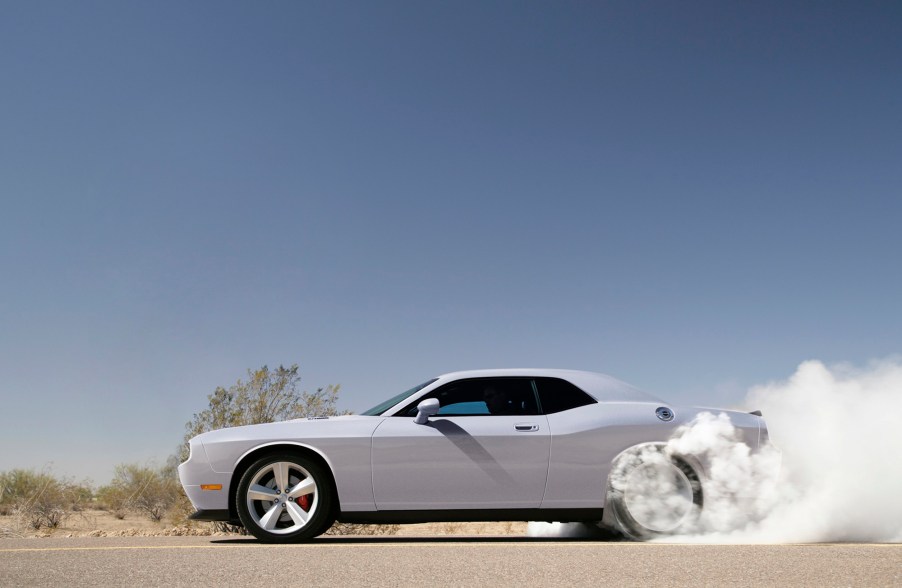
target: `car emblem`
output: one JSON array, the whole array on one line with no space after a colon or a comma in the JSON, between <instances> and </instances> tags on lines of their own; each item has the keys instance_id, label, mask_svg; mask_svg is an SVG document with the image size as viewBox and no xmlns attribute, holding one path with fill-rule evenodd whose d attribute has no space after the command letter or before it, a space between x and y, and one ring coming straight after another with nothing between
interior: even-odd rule
<instances>
[{"instance_id":1,"label":"car emblem","mask_svg":"<svg viewBox=\"0 0 902 588\"><path fill-rule=\"evenodd\" d=\"M671 421L674 417L673 411L666 407L659 407L655 410L657 417L661 420L666 422Z\"/></svg>"}]
</instances>

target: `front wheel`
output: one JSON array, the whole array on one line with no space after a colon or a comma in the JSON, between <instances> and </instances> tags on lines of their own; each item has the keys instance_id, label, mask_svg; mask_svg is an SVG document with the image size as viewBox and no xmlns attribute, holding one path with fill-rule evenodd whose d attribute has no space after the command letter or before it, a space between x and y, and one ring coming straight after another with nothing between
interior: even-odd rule
<instances>
[{"instance_id":1,"label":"front wheel","mask_svg":"<svg viewBox=\"0 0 902 588\"><path fill-rule=\"evenodd\" d=\"M660 447L646 447L622 456L614 468L611 475L609 507L613 512L615 522L619 530L629 537L638 540L689 532L699 517L703 504L702 484L696 471L684 458L669 455Z\"/></svg>"},{"instance_id":2,"label":"front wheel","mask_svg":"<svg viewBox=\"0 0 902 588\"><path fill-rule=\"evenodd\" d=\"M331 478L318 463L296 454L268 455L254 462L242 477L237 489L236 504L240 520L248 531L263 542L282 543L301 541L315 537L325 531L331 523L332 497Z\"/></svg>"}]
</instances>

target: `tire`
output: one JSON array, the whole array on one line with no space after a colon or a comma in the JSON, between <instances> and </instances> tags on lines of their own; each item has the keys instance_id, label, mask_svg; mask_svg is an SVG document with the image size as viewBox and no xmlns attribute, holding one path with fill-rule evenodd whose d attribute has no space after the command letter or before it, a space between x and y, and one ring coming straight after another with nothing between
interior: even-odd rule
<instances>
[{"instance_id":1,"label":"tire","mask_svg":"<svg viewBox=\"0 0 902 588\"><path fill-rule=\"evenodd\" d=\"M644 447L620 457L612 472L608 505L612 512L615 525L620 532L633 540L646 540L658 537L690 532L697 521L703 507L703 489L699 475L686 459L668 454L661 447Z\"/></svg>"},{"instance_id":2,"label":"tire","mask_svg":"<svg viewBox=\"0 0 902 588\"><path fill-rule=\"evenodd\" d=\"M260 541L272 543L289 543L307 540L322 534L332 523L332 507L333 485L331 477L319 463L295 453L281 453L263 457L252 464L242 476L236 492L235 501L239 517L245 528Z\"/></svg>"}]
</instances>

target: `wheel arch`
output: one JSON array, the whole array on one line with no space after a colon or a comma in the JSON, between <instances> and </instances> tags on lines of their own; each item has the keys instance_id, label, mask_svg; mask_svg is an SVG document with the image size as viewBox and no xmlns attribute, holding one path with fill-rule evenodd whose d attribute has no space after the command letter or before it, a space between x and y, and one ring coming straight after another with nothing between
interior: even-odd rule
<instances>
[{"instance_id":1,"label":"wheel arch","mask_svg":"<svg viewBox=\"0 0 902 588\"><path fill-rule=\"evenodd\" d=\"M319 450L309 445L303 443L286 441L278 441L260 445L244 453L237 461L231 476L228 503L230 517L237 521L238 517L236 498L238 487L242 477L254 462L263 457L287 451L303 456L316 462L327 472L331 480L332 503L335 513L340 512L340 505L336 482L335 474L331 464L326 456Z\"/></svg>"}]
</instances>

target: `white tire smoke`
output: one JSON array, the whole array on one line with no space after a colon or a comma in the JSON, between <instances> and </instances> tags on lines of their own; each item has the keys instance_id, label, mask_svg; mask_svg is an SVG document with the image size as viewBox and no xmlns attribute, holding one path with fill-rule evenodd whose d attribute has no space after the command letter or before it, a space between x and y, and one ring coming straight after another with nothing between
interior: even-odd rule
<instances>
[{"instance_id":1,"label":"white tire smoke","mask_svg":"<svg viewBox=\"0 0 902 588\"><path fill-rule=\"evenodd\" d=\"M902 429L899 406L902 400L902 359L874 361L863 369L845 364L828 367L816 360L803 363L789 380L752 388L748 396L747 404L762 410L770 429L772 442L783 451L783 467L781 477L769 500L775 502L771 511L758 523L733 532L737 539L767 542L810 542L843 541L900 542L902 538Z\"/></svg>"},{"instance_id":2,"label":"white tire smoke","mask_svg":"<svg viewBox=\"0 0 902 588\"><path fill-rule=\"evenodd\" d=\"M702 542L828 542L833 541L902 542L902 410L902 359L876 361L863 368L841 365L828 367L817 361L804 362L788 380L751 388L745 408L762 410L774 445L765 445L756 452L743 442L725 414L702 413L692 424L679 428L663 450L636 452L636 459L653 464L674 455L695 456L705 467L703 507L699 517L682 517L677 535L668 535L662 540ZM673 504L685 508L685 492L673 492L662 498L649 498L655 491L669 490L670 478L627 474L630 469L612 471L612 486L631 493L640 519L663 529L674 520ZM569 536L573 532L584 532L583 526L541 525L530 523L529 536Z\"/></svg>"}]
</instances>

